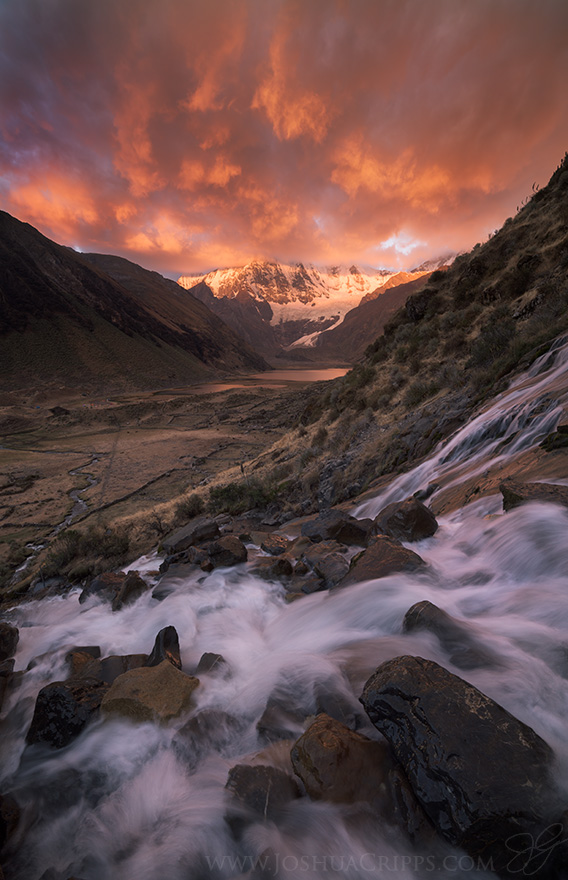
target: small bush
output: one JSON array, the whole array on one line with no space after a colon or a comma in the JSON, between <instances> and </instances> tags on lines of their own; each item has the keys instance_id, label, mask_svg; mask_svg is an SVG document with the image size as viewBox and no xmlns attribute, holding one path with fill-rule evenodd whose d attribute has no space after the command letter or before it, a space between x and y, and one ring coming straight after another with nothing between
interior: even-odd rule
<instances>
[{"instance_id":1,"label":"small bush","mask_svg":"<svg viewBox=\"0 0 568 880\"><path fill-rule=\"evenodd\" d=\"M404 397L404 403L408 406L414 407L419 404L424 400L436 394L440 389L439 382L434 380L429 382L424 380L417 380L408 387Z\"/></svg>"},{"instance_id":2,"label":"small bush","mask_svg":"<svg viewBox=\"0 0 568 880\"><path fill-rule=\"evenodd\" d=\"M183 497L177 505L175 509L175 513L176 519L183 519L188 520L200 514L204 511L205 505L203 499L198 495L194 493L190 495Z\"/></svg>"},{"instance_id":3,"label":"small bush","mask_svg":"<svg viewBox=\"0 0 568 880\"><path fill-rule=\"evenodd\" d=\"M103 526L90 526L86 532L71 530L64 531L54 542L48 553L42 569L43 575L47 577L66 573L66 569L73 563L78 561L82 562L86 574L94 573L98 570L110 569L118 566L124 562L130 546L130 538L124 529L108 529ZM98 559L105 560L102 566L97 564Z\"/></svg>"},{"instance_id":4,"label":"small bush","mask_svg":"<svg viewBox=\"0 0 568 880\"><path fill-rule=\"evenodd\" d=\"M257 507L265 507L277 497L277 491L274 487L270 487L257 479L251 478L243 481L230 483L224 486L210 488L209 507L213 513L226 512L233 515Z\"/></svg>"}]
</instances>

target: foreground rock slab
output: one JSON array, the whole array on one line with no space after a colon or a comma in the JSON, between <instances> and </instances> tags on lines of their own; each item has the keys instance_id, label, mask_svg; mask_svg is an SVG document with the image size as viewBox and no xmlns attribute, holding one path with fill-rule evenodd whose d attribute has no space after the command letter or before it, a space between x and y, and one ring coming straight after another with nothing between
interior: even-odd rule
<instances>
[{"instance_id":1,"label":"foreground rock slab","mask_svg":"<svg viewBox=\"0 0 568 880\"><path fill-rule=\"evenodd\" d=\"M355 558L348 573L338 584L340 588L353 584L387 576L394 573L413 571L426 565L419 555L404 547L398 542L386 536L378 536L372 544L359 556Z\"/></svg>"},{"instance_id":2,"label":"foreground rock slab","mask_svg":"<svg viewBox=\"0 0 568 880\"><path fill-rule=\"evenodd\" d=\"M26 737L27 744L44 743L56 748L63 748L73 741L98 714L101 702L108 689L107 684L95 679L76 679L63 682L54 682L41 689L38 695L31 724Z\"/></svg>"},{"instance_id":3,"label":"foreground rock slab","mask_svg":"<svg viewBox=\"0 0 568 880\"><path fill-rule=\"evenodd\" d=\"M101 710L104 715L119 716L137 722L157 721L165 723L189 709L193 692L199 684L199 679L185 674L178 669L168 660L164 660L159 665L134 669L119 676L111 686L101 703Z\"/></svg>"},{"instance_id":4,"label":"foreground rock slab","mask_svg":"<svg viewBox=\"0 0 568 880\"><path fill-rule=\"evenodd\" d=\"M369 679L360 698L369 717L389 742L419 802L438 831L453 844L463 849L471 856L491 860L494 872L506 876L515 856L514 835L531 834L536 836L554 820L555 806L552 802L550 773L553 751L535 732L477 689L437 664L419 657L402 656L382 664ZM527 873L537 874L526 865Z\"/></svg>"}]
</instances>

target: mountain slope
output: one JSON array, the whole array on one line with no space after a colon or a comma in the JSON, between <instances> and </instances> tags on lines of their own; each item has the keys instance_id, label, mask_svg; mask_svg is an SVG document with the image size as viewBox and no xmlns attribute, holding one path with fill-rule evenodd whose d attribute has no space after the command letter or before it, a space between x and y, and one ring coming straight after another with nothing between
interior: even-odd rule
<instances>
[{"instance_id":1,"label":"mountain slope","mask_svg":"<svg viewBox=\"0 0 568 880\"><path fill-rule=\"evenodd\" d=\"M228 329L221 327L218 319L189 297L183 308L165 315L147 301L139 300L121 284L90 264L85 257L48 239L31 226L0 211L0 352L2 361L1 388L13 388L57 383L72 387L104 388L137 387L148 388L166 384L195 381L214 369L260 369L264 363Z\"/></svg>"}]
</instances>

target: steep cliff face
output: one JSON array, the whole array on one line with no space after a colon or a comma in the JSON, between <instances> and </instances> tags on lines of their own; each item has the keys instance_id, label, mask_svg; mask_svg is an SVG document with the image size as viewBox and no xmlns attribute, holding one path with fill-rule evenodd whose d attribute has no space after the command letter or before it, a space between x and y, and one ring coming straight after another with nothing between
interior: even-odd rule
<instances>
[{"instance_id":1,"label":"steep cliff face","mask_svg":"<svg viewBox=\"0 0 568 880\"><path fill-rule=\"evenodd\" d=\"M121 387L152 387L169 383L194 381L212 370L257 370L265 367L264 361L203 305L173 283L118 258L109 258L120 277L113 277L104 270L104 257L94 266L88 257L47 239L31 226L0 212L0 350L2 357L2 386L8 388L56 382L72 386Z\"/></svg>"}]
</instances>

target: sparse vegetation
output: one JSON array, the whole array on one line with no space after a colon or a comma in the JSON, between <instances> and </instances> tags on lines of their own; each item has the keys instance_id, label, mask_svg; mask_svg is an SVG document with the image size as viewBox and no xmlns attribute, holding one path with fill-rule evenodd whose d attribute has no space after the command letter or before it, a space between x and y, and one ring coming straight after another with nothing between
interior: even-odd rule
<instances>
[{"instance_id":1,"label":"sparse vegetation","mask_svg":"<svg viewBox=\"0 0 568 880\"><path fill-rule=\"evenodd\" d=\"M203 498L195 493L193 493L188 496L183 497L176 506L175 510L176 520L181 521L186 521L203 513L205 506Z\"/></svg>"},{"instance_id":2,"label":"sparse vegetation","mask_svg":"<svg viewBox=\"0 0 568 880\"><path fill-rule=\"evenodd\" d=\"M42 568L43 578L64 574L72 580L78 580L101 571L119 567L125 562L130 546L130 539L126 529L110 528L102 526L90 526L85 532L69 528L56 538L48 553Z\"/></svg>"}]
</instances>

